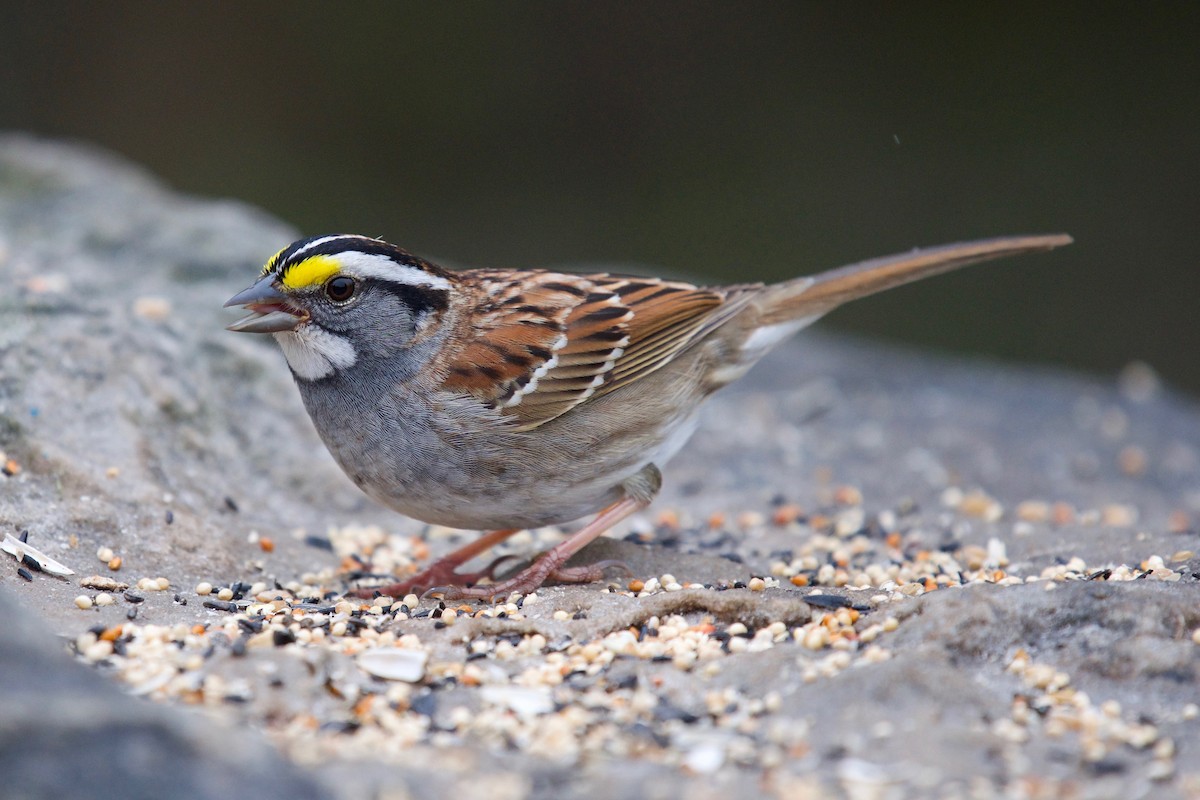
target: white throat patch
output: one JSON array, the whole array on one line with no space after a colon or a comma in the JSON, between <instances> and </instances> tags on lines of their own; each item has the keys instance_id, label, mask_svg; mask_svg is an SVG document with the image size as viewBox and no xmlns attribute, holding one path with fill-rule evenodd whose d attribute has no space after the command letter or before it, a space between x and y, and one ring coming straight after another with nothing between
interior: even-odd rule
<instances>
[{"instance_id":1,"label":"white throat patch","mask_svg":"<svg viewBox=\"0 0 1200 800\"><path fill-rule=\"evenodd\" d=\"M304 324L294 331L281 332L273 334L280 346L290 367L297 377L307 380L316 380L329 376L336 370L347 369L356 363L356 353L350 341L343 337L331 333L314 324Z\"/></svg>"}]
</instances>

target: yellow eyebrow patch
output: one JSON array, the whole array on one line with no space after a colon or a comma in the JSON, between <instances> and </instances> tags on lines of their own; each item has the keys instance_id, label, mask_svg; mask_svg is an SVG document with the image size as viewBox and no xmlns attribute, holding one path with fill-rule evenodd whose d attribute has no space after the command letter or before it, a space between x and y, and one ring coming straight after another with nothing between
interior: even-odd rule
<instances>
[{"instance_id":1,"label":"yellow eyebrow patch","mask_svg":"<svg viewBox=\"0 0 1200 800\"><path fill-rule=\"evenodd\" d=\"M290 289L301 289L322 284L332 276L342 271L336 258L324 255L314 255L299 262L288 266L282 275L281 280L284 286Z\"/></svg>"},{"instance_id":2,"label":"yellow eyebrow patch","mask_svg":"<svg viewBox=\"0 0 1200 800\"><path fill-rule=\"evenodd\" d=\"M260 273L265 276L271 272L276 266L280 257L287 249L287 247L285 247L276 252L267 262Z\"/></svg>"}]
</instances>

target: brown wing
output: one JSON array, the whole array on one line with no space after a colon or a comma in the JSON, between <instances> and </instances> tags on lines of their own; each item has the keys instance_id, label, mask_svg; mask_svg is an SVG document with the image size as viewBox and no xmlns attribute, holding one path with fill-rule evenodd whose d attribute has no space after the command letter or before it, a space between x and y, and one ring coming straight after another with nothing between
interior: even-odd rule
<instances>
[{"instance_id":1,"label":"brown wing","mask_svg":"<svg viewBox=\"0 0 1200 800\"><path fill-rule=\"evenodd\" d=\"M638 379L658 369L717 321L726 318L724 292L656 279L530 271L520 273L478 270L459 273L461 284L472 292L475 310L460 326L460 346L446 357L444 388L471 394L514 419L519 429L531 429L559 416L579 404Z\"/></svg>"}]
</instances>

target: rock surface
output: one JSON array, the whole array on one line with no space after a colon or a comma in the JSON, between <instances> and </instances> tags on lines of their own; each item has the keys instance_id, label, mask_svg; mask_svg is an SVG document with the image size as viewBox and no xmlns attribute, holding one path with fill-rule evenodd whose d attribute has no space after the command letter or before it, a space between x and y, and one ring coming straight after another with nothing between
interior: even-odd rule
<instances>
[{"instance_id":1,"label":"rock surface","mask_svg":"<svg viewBox=\"0 0 1200 800\"><path fill-rule=\"evenodd\" d=\"M588 558L622 558L642 581L668 573L696 586L777 574L780 588L609 593L602 584L546 588L510 618L404 619L378 626L394 639L412 634L430 655L425 675L396 689L360 671L348 649L321 651L316 641L205 605L197 583L296 582L307 573L337 574L343 560L322 545L326 530L353 522L408 536L424 534L436 554L458 540L370 505L341 474L318 442L273 342L225 333L221 304L297 233L245 205L178 197L132 166L85 148L8 135L0 145L0 450L0 534L27 531L30 542L77 571L71 578L21 577L9 556L0 559L0 756L6 791L21 797L74 796L99 783L130 797L158 796L166 773L185 796L445 797L489 786L489 797L718 797L751 785L766 796L1200 796L1200 633L1200 558L1192 522L1200 511L1200 412L1135 368L1112 386L1070 375L934 358L805 333L711 403L698 436L667 470L664 494L629 537L597 541ZM828 568L954 560L965 589L901 581L851 591L797 561L811 542L829 541ZM618 651L671 626L672 614L725 644L712 666ZM840 650L804 644L826 610L804 600L815 584L863 609ZM133 584L133 597L82 611L73 601L92 574ZM136 657L152 629L175 642L166 653L199 653L154 678ZM610 653L599 670L536 678L589 642ZM542 643L502 661L506 642ZM138 578L168 578L167 591L138 588ZM95 556L105 546L123 559L115 571ZM244 637L204 639L226 623ZM162 699L158 705L117 692L115 686ZM730 648L742 628L754 649Z\"/></svg>"}]
</instances>

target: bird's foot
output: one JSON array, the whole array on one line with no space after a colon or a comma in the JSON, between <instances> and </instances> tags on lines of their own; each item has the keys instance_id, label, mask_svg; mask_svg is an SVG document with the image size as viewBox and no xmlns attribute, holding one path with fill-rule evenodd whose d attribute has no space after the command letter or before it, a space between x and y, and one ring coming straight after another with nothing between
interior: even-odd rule
<instances>
[{"instance_id":1,"label":"bird's foot","mask_svg":"<svg viewBox=\"0 0 1200 800\"><path fill-rule=\"evenodd\" d=\"M586 565L570 567L553 566L556 554L551 550L530 566L511 578L499 583L472 586L452 585L435 586L427 590L423 597L437 596L444 600L474 599L491 601L494 597L505 597L513 593L522 594L531 593L547 582L575 584L592 582L603 578L607 569L618 568L632 575L632 569L624 562L616 560L607 560Z\"/></svg>"},{"instance_id":2,"label":"bird's foot","mask_svg":"<svg viewBox=\"0 0 1200 800\"><path fill-rule=\"evenodd\" d=\"M348 596L367 599L380 595L401 598L411 593L421 594L429 591L434 587L470 587L482 580L494 580L496 570L504 563L517 557L513 555L504 555L495 559L480 571L465 573L457 571L463 560L452 554L436 561L423 571L402 581L384 586L356 588L347 592Z\"/></svg>"}]
</instances>

